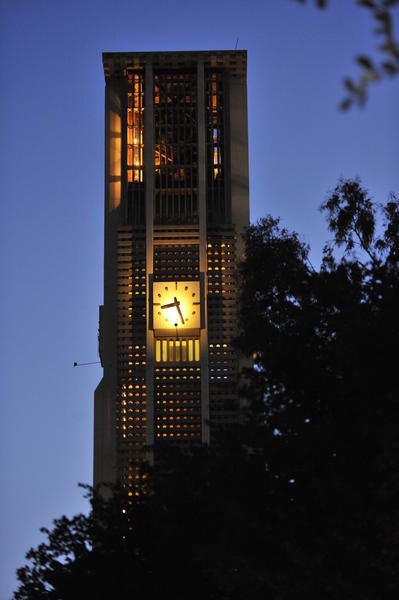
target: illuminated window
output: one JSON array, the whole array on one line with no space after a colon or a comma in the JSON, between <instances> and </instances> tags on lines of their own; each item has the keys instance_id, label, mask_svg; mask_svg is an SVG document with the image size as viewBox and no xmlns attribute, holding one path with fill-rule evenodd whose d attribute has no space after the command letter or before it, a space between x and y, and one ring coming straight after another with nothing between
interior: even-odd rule
<instances>
[{"instance_id":1,"label":"illuminated window","mask_svg":"<svg viewBox=\"0 0 399 600\"><path fill-rule=\"evenodd\" d=\"M199 244L168 244L154 245L154 246L154 271L156 279L160 280L165 279L170 279L189 280L198 278L199 268Z\"/></svg>"},{"instance_id":2,"label":"illuminated window","mask_svg":"<svg viewBox=\"0 0 399 600\"><path fill-rule=\"evenodd\" d=\"M170 339L157 339L155 342L155 361L158 363L165 363L196 362L200 362L200 340L196 338L192 339L179 339L174 338ZM176 377L180 378L180 375L176 373Z\"/></svg>"},{"instance_id":3,"label":"illuminated window","mask_svg":"<svg viewBox=\"0 0 399 600\"><path fill-rule=\"evenodd\" d=\"M144 83L142 73L128 73L128 84L126 118L126 161L128 192L128 202L129 220L136 225L143 224L145 216L144 209L144 177L143 173L144 151Z\"/></svg>"},{"instance_id":4,"label":"illuminated window","mask_svg":"<svg viewBox=\"0 0 399 600\"><path fill-rule=\"evenodd\" d=\"M225 199L224 168L224 82L223 72L215 72L211 71L206 74L206 99L207 121L207 215L208 223L212 223L219 224L228 222L228 217Z\"/></svg>"},{"instance_id":5,"label":"illuminated window","mask_svg":"<svg viewBox=\"0 0 399 600\"><path fill-rule=\"evenodd\" d=\"M201 440L201 396L199 383L200 379L200 367L192 363L177 363L173 366L167 366L160 365L155 368L155 434L157 438L173 441L182 441L187 438Z\"/></svg>"},{"instance_id":6,"label":"illuminated window","mask_svg":"<svg viewBox=\"0 0 399 600\"><path fill-rule=\"evenodd\" d=\"M155 195L154 216L155 224L183 224L198 223L198 200L197 111L197 86L196 75L195 71L183 72L179 71L175 73L155 72L154 77L154 158Z\"/></svg>"}]
</instances>

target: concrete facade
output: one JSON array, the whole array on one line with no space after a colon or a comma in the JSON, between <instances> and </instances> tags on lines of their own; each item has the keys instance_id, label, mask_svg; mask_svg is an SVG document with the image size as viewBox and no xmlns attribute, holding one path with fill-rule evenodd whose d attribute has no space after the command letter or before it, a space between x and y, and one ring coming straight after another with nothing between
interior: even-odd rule
<instances>
[{"instance_id":1,"label":"concrete facade","mask_svg":"<svg viewBox=\"0 0 399 600\"><path fill-rule=\"evenodd\" d=\"M120 482L133 495L140 462L153 458L164 442L185 446L211 443L215 434L239 418L238 372L239 358L233 343L236 325L237 287L236 270L241 251L240 235L249 222L248 151L247 124L246 51L107 53L103 55L105 79L105 219L104 242L104 303L100 310L99 348L104 377L95 391L94 418L94 486L103 482Z\"/></svg>"}]
</instances>

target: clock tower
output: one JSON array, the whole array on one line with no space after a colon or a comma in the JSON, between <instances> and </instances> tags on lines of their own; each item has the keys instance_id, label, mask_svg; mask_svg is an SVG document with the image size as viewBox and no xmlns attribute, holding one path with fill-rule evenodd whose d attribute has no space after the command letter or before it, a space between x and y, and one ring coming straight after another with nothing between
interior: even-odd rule
<instances>
[{"instance_id":1,"label":"clock tower","mask_svg":"<svg viewBox=\"0 0 399 600\"><path fill-rule=\"evenodd\" d=\"M105 205L104 304L100 308L99 348L104 374L95 394L94 423L94 485L104 482L120 482L133 495L141 461L156 459L163 442L185 446L211 443L216 432L238 421L240 417L240 400L238 392L239 357L233 343L236 332L237 266L241 251L241 234L249 222L246 70L246 51L194 51L181 52L104 53L103 61L106 85L105 116Z\"/></svg>"}]
</instances>

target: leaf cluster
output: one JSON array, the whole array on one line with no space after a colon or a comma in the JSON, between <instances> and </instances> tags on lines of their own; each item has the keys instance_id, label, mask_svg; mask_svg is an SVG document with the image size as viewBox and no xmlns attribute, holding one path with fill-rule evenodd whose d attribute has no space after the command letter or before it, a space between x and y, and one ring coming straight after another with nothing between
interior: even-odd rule
<instances>
[{"instance_id":1,"label":"leaf cluster","mask_svg":"<svg viewBox=\"0 0 399 600\"><path fill-rule=\"evenodd\" d=\"M326 244L320 270L313 269L308 260L308 248L295 233L289 233L275 218L267 217L248 229L246 236L246 257L241 267L240 346L253 363L246 371L248 397L252 401L264 433L256 438L270 470L283 483L296 482L292 485L296 505L313 506L315 516L323 509L324 540L332 548L331 532L345 540L348 560L356 563L352 550L358 545L359 570L366 556L376 577L397 559L396 534L387 536L387 520L397 520L398 512L394 506L399 494L398 482L396 477L399 404L396 377L396 364L399 353L399 320L397 309L399 302L399 202L393 195L384 205L376 205L357 181L340 181L321 209L326 215L333 240ZM388 578L391 588L396 577L392 571ZM369 538L376 540L373 549L369 544ZM388 492L387 481L395 482ZM390 506L386 514L384 506Z\"/></svg>"},{"instance_id":2,"label":"leaf cluster","mask_svg":"<svg viewBox=\"0 0 399 600\"><path fill-rule=\"evenodd\" d=\"M357 81L346 77L343 82L347 94L340 104L340 109L345 111L353 105L364 106L366 101L370 84L380 81L384 78L397 76L399 72L399 41L395 38L394 27L394 7L399 5L399 0L354 0L359 7L369 10L375 25L374 34L380 38L378 50L382 57L379 63L374 61L367 55L361 54L356 57L356 62L361 71ZM327 0L315 0L317 7L323 9L327 7ZM303 4L307 0L296 0Z\"/></svg>"}]
</instances>

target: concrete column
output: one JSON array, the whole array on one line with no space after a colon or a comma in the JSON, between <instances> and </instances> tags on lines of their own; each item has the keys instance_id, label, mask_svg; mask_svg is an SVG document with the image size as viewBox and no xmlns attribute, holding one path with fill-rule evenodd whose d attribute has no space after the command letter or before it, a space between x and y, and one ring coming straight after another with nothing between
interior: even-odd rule
<instances>
[{"instance_id":1,"label":"concrete column","mask_svg":"<svg viewBox=\"0 0 399 600\"><path fill-rule=\"evenodd\" d=\"M229 88L230 86L229 101L230 137L230 157L231 179L231 202L232 222L235 224L237 233L240 235L249 224L249 184L248 161L248 139L247 96L246 84L244 80L238 78L230 77Z\"/></svg>"},{"instance_id":2,"label":"concrete column","mask_svg":"<svg viewBox=\"0 0 399 600\"><path fill-rule=\"evenodd\" d=\"M200 366L201 370L201 420L202 444L209 444L210 440L209 413L209 375L207 319L207 222L206 195L206 127L205 86L204 65L203 61L199 61L197 65L197 102L198 124L198 193L200 248L200 271L203 275L204 279L204 301L205 328L201 330L200 338L201 358Z\"/></svg>"},{"instance_id":3,"label":"concrete column","mask_svg":"<svg viewBox=\"0 0 399 600\"><path fill-rule=\"evenodd\" d=\"M150 295L148 287L149 285L149 277L153 272L153 224L154 220L153 216L154 210L154 143L153 120L153 68L151 62L147 62L145 66L144 115L144 167L145 189L146 219L146 283L147 287L146 324L146 386L147 400L146 415L147 419L146 432L146 443L149 448L148 455L148 459L151 463L153 460L152 448L154 444L154 338L153 331L149 328L150 322L149 317L152 308L149 303Z\"/></svg>"},{"instance_id":4,"label":"concrete column","mask_svg":"<svg viewBox=\"0 0 399 600\"><path fill-rule=\"evenodd\" d=\"M101 333L103 350L101 358L104 371L103 378L95 392L94 411L94 465L93 486L106 482L116 482L117 473L116 430L116 404L118 396L117 363L117 234L121 219L122 125L121 90L119 82L110 82L106 84L105 97L105 161L104 165L105 177L104 250L104 306L102 310Z\"/></svg>"}]
</instances>

